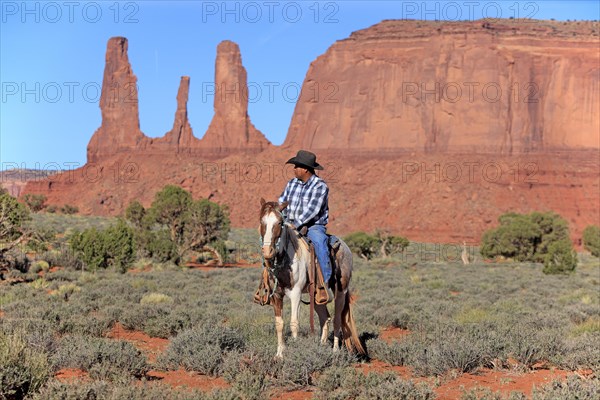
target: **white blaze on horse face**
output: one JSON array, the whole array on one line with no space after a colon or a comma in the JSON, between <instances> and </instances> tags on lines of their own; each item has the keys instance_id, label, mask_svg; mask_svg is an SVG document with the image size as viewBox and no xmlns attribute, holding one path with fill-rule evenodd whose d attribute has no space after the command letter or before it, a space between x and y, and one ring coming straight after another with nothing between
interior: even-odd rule
<instances>
[{"instance_id":1,"label":"white blaze on horse face","mask_svg":"<svg viewBox=\"0 0 600 400\"><path fill-rule=\"evenodd\" d=\"M277 216L272 212L271 212L263 216L262 221L266 228L265 231L265 235L263 239L263 256L267 257L271 257L273 249L271 247L271 243L273 235L274 226L278 221Z\"/></svg>"}]
</instances>

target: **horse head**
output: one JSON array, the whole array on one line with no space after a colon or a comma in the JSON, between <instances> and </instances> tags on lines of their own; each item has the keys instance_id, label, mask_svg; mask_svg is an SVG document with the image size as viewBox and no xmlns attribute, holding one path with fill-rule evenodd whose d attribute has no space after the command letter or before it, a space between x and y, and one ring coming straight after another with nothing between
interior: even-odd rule
<instances>
[{"instance_id":1,"label":"horse head","mask_svg":"<svg viewBox=\"0 0 600 400\"><path fill-rule=\"evenodd\" d=\"M260 212L260 233L262 241L262 251L264 259L268 261L272 260L277 252L277 244L280 240L283 229L284 219L281 212L287 207L288 203L284 202L280 204L276 202L266 202L262 197L260 200L261 207Z\"/></svg>"}]
</instances>

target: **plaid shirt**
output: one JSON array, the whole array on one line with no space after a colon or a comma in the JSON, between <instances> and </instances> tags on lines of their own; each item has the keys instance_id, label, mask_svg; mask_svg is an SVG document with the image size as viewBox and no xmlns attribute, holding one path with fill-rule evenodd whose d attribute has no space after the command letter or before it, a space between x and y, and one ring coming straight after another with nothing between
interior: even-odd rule
<instances>
[{"instance_id":1,"label":"plaid shirt","mask_svg":"<svg viewBox=\"0 0 600 400\"><path fill-rule=\"evenodd\" d=\"M328 222L328 194L329 190L326 182L316 175L312 175L305 184L300 179L294 178L288 182L282 194L279 199L279 203L286 201L289 203L287 207L283 212L287 219L294 224L297 228L303 225L311 226L316 224L325 226Z\"/></svg>"}]
</instances>

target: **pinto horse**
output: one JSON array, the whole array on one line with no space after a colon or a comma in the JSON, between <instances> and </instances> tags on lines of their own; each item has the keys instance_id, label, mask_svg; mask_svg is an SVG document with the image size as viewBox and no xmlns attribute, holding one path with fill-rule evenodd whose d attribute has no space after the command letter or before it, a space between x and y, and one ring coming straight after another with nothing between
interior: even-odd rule
<instances>
[{"instance_id":1,"label":"pinto horse","mask_svg":"<svg viewBox=\"0 0 600 400\"><path fill-rule=\"evenodd\" d=\"M282 315L283 298L286 294L291 300L291 317L290 326L293 339L297 338L298 332L298 316L302 293L307 293L309 288L308 272L311 261L311 253L307 242L302 238L294 227L285 221L281 211L287 207L287 203L267 202L261 198L260 221L260 233L262 241L262 253L271 278L275 283L275 289L272 294L270 301L274 308L278 344L277 351L277 357L282 358L285 347L283 335L284 323ZM366 353L358 337L351 309L351 294L349 288L352 272L353 264L351 251L342 240L336 255L336 268L341 269L333 275L337 277L335 287L334 339L333 350L338 352L340 344L340 340L344 342L349 351L356 351L362 354ZM326 304L319 305L315 303L315 310L319 318L321 333L321 344L325 344L328 338L330 317Z\"/></svg>"}]
</instances>

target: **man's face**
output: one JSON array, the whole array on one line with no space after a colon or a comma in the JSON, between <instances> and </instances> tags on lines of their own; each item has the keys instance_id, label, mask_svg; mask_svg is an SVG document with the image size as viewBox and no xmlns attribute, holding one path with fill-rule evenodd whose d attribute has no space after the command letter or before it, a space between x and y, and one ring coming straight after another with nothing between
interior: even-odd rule
<instances>
[{"instance_id":1,"label":"man's face","mask_svg":"<svg viewBox=\"0 0 600 400\"><path fill-rule=\"evenodd\" d=\"M306 178L308 178L308 170L299 165L295 165L294 168L294 174L296 178L301 180L304 181L305 181Z\"/></svg>"}]
</instances>

